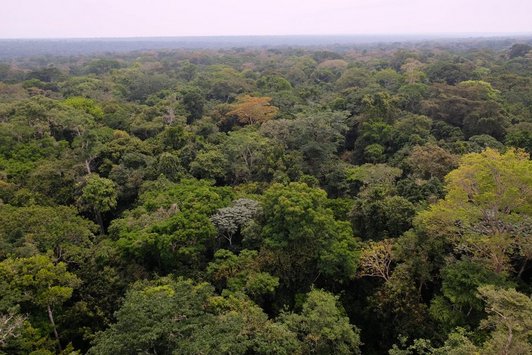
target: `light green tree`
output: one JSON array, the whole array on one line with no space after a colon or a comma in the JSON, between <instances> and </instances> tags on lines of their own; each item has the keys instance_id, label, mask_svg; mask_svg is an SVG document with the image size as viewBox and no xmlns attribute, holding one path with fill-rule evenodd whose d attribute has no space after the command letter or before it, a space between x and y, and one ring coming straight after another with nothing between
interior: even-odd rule
<instances>
[{"instance_id":1,"label":"light green tree","mask_svg":"<svg viewBox=\"0 0 532 355\"><path fill-rule=\"evenodd\" d=\"M54 309L62 307L60 306L71 298L73 290L80 285L80 280L73 274L67 271L67 265L62 262L55 264L51 259L46 256L39 255L27 258L7 259L0 263L0 276L4 280L3 289L0 294L3 298L7 296L15 303L19 303L28 302L40 308L45 309L59 348L61 349L60 337L54 316Z\"/></svg>"},{"instance_id":2,"label":"light green tree","mask_svg":"<svg viewBox=\"0 0 532 355\"><path fill-rule=\"evenodd\" d=\"M288 327L292 331L296 333L303 344L303 353L330 354L360 354L359 348L361 343L358 329L349 323L349 319L345 315L342 309L338 304L338 298L331 294L322 290L314 289L308 293L300 314L294 313L288 313L280 315L280 321Z\"/></svg>"},{"instance_id":3,"label":"light green tree","mask_svg":"<svg viewBox=\"0 0 532 355\"><path fill-rule=\"evenodd\" d=\"M474 153L463 156L459 167L446 176L447 194L445 198L417 216L415 224L432 237L451 241L458 253L470 256L476 261L483 263L490 269L498 273L512 270L512 262L518 264L517 275L521 275L532 255L532 248L528 232L532 223L530 216L532 212L532 162L526 153L516 150L509 150L503 154L489 148L481 153Z\"/></svg>"},{"instance_id":4,"label":"light green tree","mask_svg":"<svg viewBox=\"0 0 532 355\"><path fill-rule=\"evenodd\" d=\"M106 178L102 178L95 174L91 174L87 179L85 185L82 190L82 193L79 199L81 206L86 209L92 210L100 227L100 231L102 235L105 234L105 228L102 213L108 212L115 208L117 203L117 194L116 187L113 181Z\"/></svg>"}]
</instances>

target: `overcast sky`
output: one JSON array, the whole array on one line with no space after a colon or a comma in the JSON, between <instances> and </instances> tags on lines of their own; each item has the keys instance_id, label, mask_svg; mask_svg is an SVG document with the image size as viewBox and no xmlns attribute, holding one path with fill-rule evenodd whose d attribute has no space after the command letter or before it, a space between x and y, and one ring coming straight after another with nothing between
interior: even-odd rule
<instances>
[{"instance_id":1,"label":"overcast sky","mask_svg":"<svg viewBox=\"0 0 532 355\"><path fill-rule=\"evenodd\" d=\"M348 34L376 34L493 33L532 33L532 0L259 0L47 0L0 0L0 38L50 38L110 37L223 35Z\"/></svg>"}]
</instances>

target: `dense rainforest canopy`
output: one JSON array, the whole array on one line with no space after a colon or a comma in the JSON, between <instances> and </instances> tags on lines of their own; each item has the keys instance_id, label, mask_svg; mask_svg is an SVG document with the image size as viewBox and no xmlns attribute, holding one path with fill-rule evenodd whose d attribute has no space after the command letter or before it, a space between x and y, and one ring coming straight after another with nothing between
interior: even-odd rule
<instances>
[{"instance_id":1,"label":"dense rainforest canopy","mask_svg":"<svg viewBox=\"0 0 532 355\"><path fill-rule=\"evenodd\" d=\"M438 354L532 354L532 160L532 53L530 43L487 40L483 42L393 44L363 48L352 46L163 50L114 54L9 58L0 63L0 353L11 354Z\"/></svg>"}]
</instances>

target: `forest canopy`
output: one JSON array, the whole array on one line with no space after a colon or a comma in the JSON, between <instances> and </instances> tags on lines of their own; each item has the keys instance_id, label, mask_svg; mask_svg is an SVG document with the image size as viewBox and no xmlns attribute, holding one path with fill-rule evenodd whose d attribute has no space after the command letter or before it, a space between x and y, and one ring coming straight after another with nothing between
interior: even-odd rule
<instances>
[{"instance_id":1,"label":"forest canopy","mask_svg":"<svg viewBox=\"0 0 532 355\"><path fill-rule=\"evenodd\" d=\"M472 354L532 354L532 160L532 43L490 39L481 41L402 43L360 46L181 49L61 56L27 56L0 61L0 354Z\"/></svg>"}]
</instances>

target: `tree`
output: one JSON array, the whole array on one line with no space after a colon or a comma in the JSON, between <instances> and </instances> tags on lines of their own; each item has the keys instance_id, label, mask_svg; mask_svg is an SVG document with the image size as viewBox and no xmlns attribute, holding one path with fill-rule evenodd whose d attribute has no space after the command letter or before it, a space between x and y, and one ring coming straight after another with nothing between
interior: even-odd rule
<instances>
[{"instance_id":1,"label":"tree","mask_svg":"<svg viewBox=\"0 0 532 355\"><path fill-rule=\"evenodd\" d=\"M481 353L479 348L466 336L467 332L462 328L457 328L456 331L450 334L442 347L433 349L434 355L457 355L474 354Z\"/></svg>"},{"instance_id":2,"label":"tree","mask_svg":"<svg viewBox=\"0 0 532 355\"><path fill-rule=\"evenodd\" d=\"M507 134L505 139L506 144L517 148L521 148L527 151L528 154L532 154L532 123L528 122L522 122L510 127Z\"/></svg>"},{"instance_id":3,"label":"tree","mask_svg":"<svg viewBox=\"0 0 532 355\"><path fill-rule=\"evenodd\" d=\"M383 191L379 190L373 190L373 195L356 199L352 210L350 214L352 225L357 234L363 238L377 240L390 237L394 238L398 237L412 227L412 221L416 212L415 206L405 198L400 196L382 196Z\"/></svg>"},{"instance_id":4,"label":"tree","mask_svg":"<svg viewBox=\"0 0 532 355\"><path fill-rule=\"evenodd\" d=\"M359 127L359 134L354 144L355 157L357 161L363 162L382 163L385 158L386 149L389 145L393 130L390 125L379 120L371 120L373 121L362 122Z\"/></svg>"},{"instance_id":5,"label":"tree","mask_svg":"<svg viewBox=\"0 0 532 355\"><path fill-rule=\"evenodd\" d=\"M202 214L191 211L186 211L176 214L165 220L152 226L143 232L148 232L141 238L146 238L146 241L157 249L160 258L163 265L168 265L173 266L177 261L189 266L197 267L203 259L206 250L212 246L216 233L215 229L208 217Z\"/></svg>"},{"instance_id":6,"label":"tree","mask_svg":"<svg viewBox=\"0 0 532 355\"><path fill-rule=\"evenodd\" d=\"M278 75L266 75L260 77L257 81L257 87L267 93L272 92L276 92L283 91L292 90L293 88L289 81L283 77Z\"/></svg>"},{"instance_id":7,"label":"tree","mask_svg":"<svg viewBox=\"0 0 532 355\"><path fill-rule=\"evenodd\" d=\"M339 88L344 89L352 87L363 88L367 86L371 81L370 75L366 69L353 67L348 69L343 72L341 76L336 82L336 84Z\"/></svg>"},{"instance_id":8,"label":"tree","mask_svg":"<svg viewBox=\"0 0 532 355\"><path fill-rule=\"evenodd\" d=\"M179 348L180 339L185 339L200 328L203 324L213 320L211 316L206 313L203 306L212 294L212 287L205 283L194 285L192 281L179 279L174 281L162 279L149 284L139 282L128 291L122 307L116 313L116 322L104 332L98 335L94 341L94 346L90 349L89 354L107 354L111 352L117 354L128 354L141 352L167 354Z\"/></svg>"},{"instance_id":9,"label":"tree","mask_svg":"<svg viewBox=\"0 0 532 355\"><path fill-rule=\"evenodd\" d=\"M387 239L377 242L370 241L366 243L361 252L359 262L358 276L361 277L367 276L374 277L378 277L384 279L385 281L389 281L391 274L391 265L394 259L393 252L393 241L389 239Z\"/></svg>"},{"instance_id":10,"label":"tree","mask_svg":"<svg viewBox=\"0 0 532 355\"><path fill-rule=\"evenodd\" d=\"M383 164L367 164L369 163L350 167L347 170L347 180L351 183L356 185L355 188L359 195L366 197L368 197L375 193L375 190L379 190L386 194L392 192L394 188L395 182L402 174L402 170L401 169Z\"/></svg>"},{"instance_id":11,"label":"tree","mask_svg":"<svg viewBox=\"0 0 532 355\"><path fill-rule=\"evenodd\" d=\"M375 319L377 325L382 324L389 324L389 326L380 328L378 332L373 334L384 344L401 335L405 336L416 337L424 336L431 333L432 326L426 306L421 297L415 274L406 263L398 263L391 274L390 278L377 289L369 298L369 302L367 312L371 312L371 319L367 322L371 324ZM421 328L419 324L425 324Z\"/></svg>"},{"instance_id":12,"label":"tree","mask_svg":"<svg viewBox=\"0 0 532 355\"><path fill-rule=\"evenodd\" d=\"M532 48L532 46L531 46L527 44L515 43L517 44L513 44L509 51L508 56L511 59L518 57L522 57L526 55Z\"/></svg>"},{"instance_id":13,"label":"tree","mask_svg":"<svg viewBox=\"0 0 532 355\"><path fill-rule=\"evenodd\" d=\"M335 220L333 213L330 209L325 208L326 195L324 191L316 188L311 188L303 183L291 183L285 186L278 184L273 185L264 193L262 233L264 240L264 252L271 253L276 257L270 261L275 275L280 277L285 286L295 289L306 289L322 275L341 281L354 277L357 265L358 255L358 244L348 223Z\"/></svg>"},{"instance_id":14,"label":"tree","mask_svg":"<svg viewBox=\"0 0 532 355\"><path fill-rule=\"evenodd\" d=\"M325 168L336 160L336 153L340 150L345 139L344 135L348 129L348 118L346 112L338 111L324 112L308 112L298 115L295 120L286 120L270 122L263 126L260 130L266 135L276 139L280 144L300 153L305 163L303 167L305 172L317 176L323 175Z\"/></svg>"},{"instance_id":15,"label":"tree","mask_svg":"<svg viewBox=\"0 0 532 355\"><path fill-rule=\"evenodd\" d=\"M430 179L434 177L441 179L457 165L457 157L437 145L432 144L428 144L423 146L415 146L407 159L407 163L415 174L421 178Z\"/></svg>"},{"instance_id":16,"label":"tree","mask_svg":"<svg viewBox=\"0 0 532 355\"><path fill-rule=\"evenodd\" d=\"M436 84L431 87L430 97L422 102L422 112L426 114L434 120L442 120L450 124L461 128L466 138L476 135L483 134L487 134L492 136L499 140L503 139L505 134L505 130L508 125L508 115L501 103L499 92L492 87L489 83L483 81L473 80L465 80L454 86L440 84Z\"/></svg>"},{"instance_id":17,"label":"tree","mask_svg":"<svg viewBox=\"0 0 532 355\"><path fill-rule=\"evenodd\" d=\"M280 321L285 324L292 331L296 333L303 344L303 353L331 354L359 354L361 342L358 329L349 323L349 319L345 316L344 311L338 305L338 298L327 292L318 289L314 289L307 294L300 314L294 313L285 313L280 316Z\"/></svg>"},{"instance_id":18,"label":"tree","mask_svg":"<svg viewBox=\"0 0 532 355\"><path fill-rule=\"evenodd\" d=\"M424 64L418 60L413 58L408 58L405 63L401 66L401 70L404 74L406 78L407 83L411 85L416 83L422 80L426 76L424 72L423 73Z\"/></svg>"},{"instance_id":19,"label":"tree","mask_svg":"<svg viewBox=\"0 0 532 355\"><path fill-rule=\"evenodd\" d=\"M482 302L478 297L477 288L486 285L507 286L512 285L502 276L488 270L480 264L475 263L468 260L461 260L448 265L441 270L442 282L442 296L437 296L432 300L431 305L430 312L433 317L443 324L446 329L452 329L458 326L477 326L479 321L484 315L483 311L484 307Z\"/></svg>"},{"instance_id":20,"label":"tree","mask_svg":"<svg viewBox=\"0 0 532 355\"><path fill-rule=\"evenodd\" d=\"M181 102L182 100L183 105L188 112L188 122L190 123L202 117L204 112L205 99L200 91L196 89L185 90L182 96Z\"/></svg>"},{"instance_id":21,"label":"tree","mask_svg":"<svg viewBox=\"0 0 532 355\"><path fill-rule=\"evenodd\" d=\"M393 91L400 87L402 81L402 76L394 70L390 68L386 68L378 71L373 76L376 82L384 88L388 90Z\"/></svg>"},{"instance_id":22,"label":"tree","mask_svg":"<svg viewBox=\"0 0 532 355\"><path fill-rule=\"evenodd\" d=\"M258 181L270 181L274 171L278 153L277 146L269 139L262 136L257 132L252 129L245 128L237 131L230 132L227 139L219 150L225 151L226 159L229 163L229 168L230 176L233 182L247 182L251 180Z\"/></svg>"},{"instance_id":23,"label":"tree","mask_svg":"<svg viewBox=\"0 0 532 355\"><path fill-rule=\"evenodd\" d=\"M98 75L110 72L111 71L120 68L121 65L119 61L111 59L103 58L94 59L89 62L84 68L87 73L98 74Z\"/></svg>"},{"instance_id":24,"label":"tree","mask_svg":"<svg viewBox=\"0 0 532 355\"><path fill-rule=\"evenodd\" d=\"M166 152L159 155L158 167L158 171L169 179L173 181L178 181L183 174L183 168L180 163L178 157L170 153Z\"/></svg>"},{"instance_id":25,"label":"tree","mask_svg":"<svg viewBox=\"0 0 532 355\"><path fill-rule=\"evenodd\" d=\"M453 354L459 355L468 354L508 355L513 354L519 355L529 354L532 350L530 339L532 332L532 299L512 288L506 289L497 287L493 285L486 285L478 288L478 296L485 304L485 311L488 316L482 320L480 328L489 331L488 339L478 346L470 340L471 334L466 333L463 328L457 328L455 332L450 334L443 347L432 349L432 353L436 355Z\"/></svg>"},{"instance_id":26,"label":"tree","mask_svg":"<svg viewBox=\"0 0 532 355\"><path fill-rule=\"evenodd\" d=\"M297 353L299 344L294 334L283 325L270 321L260 308L244 297L235 294L227 297L215 296L212 287L206 283L195 284L191 280L162 278L151 282L138 282L128 291L123 305L116 314L117 320L109 329L97 336L88 354L107 354L111 351L116 354L147 353L169 354L177 352L191 354L207 353L236 354L256 353L261 354L288 354Z\"/></svg>"},{"instance_id":27,"label":"tree","mask_svg":"<svg viewBox=\"0 0 532 355\"><path fill-rule=\"evenodd\" d=\"M190 338L182 342L179 349L185 353L194 354L207 353L228 354L280 354L285 355L301 353L301 343L293 332L284 324L270 320L262 310L248 299L240 294L231 294L224 297L213 297L210 301L210 311L214 314L214 318L192 334Z\"/></svg>"},{"instance_id":28,"label":"tree","mask_svg":"<svg viewBox=\"0 0 532 355\"><path fill-rule=\"evenodd\" d=\"M132 101L143 102L150 96L164 89L170 88L173 85L168 76L160 74L145 72L139 66L131 68L121 69L113 71L112 76L116 83L119 84L118 88L125 99Z\"/></svg>"},{"instance_id":29,"label":"tree","mask_svg":"<svg viewBox=\"0 0 532 355\"><path fill-rule=\"evenodd\" d=\"M239 122L244 125L249 124L263 123L273 118L278 112L278 108L270 105L272 99L269 97L254 97L247 95L237 98L236 103L232 104L232 110L227 113L227 116L236 116Z\"/></svg>"},{"instance_id":30,"label":"tree","mask_svg":"<svg viewBox=\"0 0 532 355\"><path fill-rule=\"evenodd\" d=\"M196 78L197 85L204 89L207 98L226 102L249 90L250 85L240 72L226 65L211 65L202 73Z\"/></svg>"},{"instance_id":31,"label":"tree","mask_svg":"<svg viewBox=\"0 0 532 355\"><path fill-rule=\"evenodd\" d=\"M20 256L26 256L38 253L49 253L53 256L55 261L66 261L70 263L79 262L80 257L93 245L94 233L97 229L95 224L77 215L76 209L72 207L61 206L51 207L39 206L17 207L5 205L0 207L0 242L3 246L0 257L5 257L9 254Z\"/></svg>"},{"instance_id":32,"label":"tree","mask_svg":"<svg viewBox=\"0 0 532 355\"><path fill-rule=\"evenodd\" d=\"M242 198L234 201L231 206L220 209L213 215L210 218L212 222L218 230L219 235L226 239L231 249L233 246L233 237L260 212L260 206L258 202L254 200Z\"/></svg>"},{"instance_id":33,"label":"tree","mask_svg":"<svg viewBox=\"0 0 532 355\"><path fill-rule=\"evenodd\" d=\"M503 152L505 149L504 145L493 137L489 135L478 135L470 137L468 141L472 143L471 152L481 152L487 148L491 148Z\"/></svg>"},{"instance_id":34,"label":"tree","mask_svg":"<svg viewBox=\"0 0 532 355\"><path fill-rule=\"evenodd\" d=\"M12 313L10 314L0 314L0 349L2 349L7 343L9 339L19 337L23 324L27 317L17 314Z\"/></svg>"},{"instance_id":35,"label":"tree","mask_svg":"<svg viewBox=\"0 0 532 355\"><path fill-rule=\"evenodd\" d=\"M117 203L117 196L116 187L113 181L109 179L101 177L95 174L91 174L86 180L86 183L82 190L82 193L79 199L80 204L83 208L92 210L100 227L100 231L102 235L105 234L105 228L102 213L108 212L115 208Z\"/></svg>"},{"instance_id":36,"label":"tree","mask_svg":"<svg viewBox=\"0 0 532 355\"><path fill-rule=\"evenodd\" d=\"M149 270L157 270L164 273L171 272L189 273L200 269L206 265L207 252L215 247L216 229L209 218L217 210L228 205L234 196L227 187L213 187L211 181L201 181L190 179L183 179L178 183L173 183L163 177L155 181L145 183L136 208L124 212L122 218L114 220L109 229L109 233L116 241L118 247L125 259L132 258Z\"/></svg>"},{"instance_id":37,"label":"tree","mask_svg":"<svg viewBox=\"0 0 532 355\"><path fill-rule=\"evenodd\" d=\"M198 152L194 161L190 165L190 171L196 178L205 179L213 179L217 181L223 181L227 175L228 171L229 162L224 152L214 146L213 148L203 151Z\"/></svg>"},{"instance_id":38,"label":"tree","mask_svg":"<svg viewBox=\"0 0 532 355\"><path fill-rule=\"evenodd\" d=\"M407 145L422 145L426 143L430 136L430 131L432 124L432 120L426 116L418 115L410 115L397 120L393 126L394 130L393 130L391 139L394 145L394 150L398 150Z\"/></svg>"},{"instance_id":39,"label":"tree","mask_svg":"<svg viewBox=\"0 0 532 355\"><path fill-rule=\"evenodd\" d=\"M45 309L59 348L61 351L61 344L59 334L54 316L54 309L59 307L69 299L71 298L74 288L78 287L80 280L73 274L67 271L66 263L60 262L56 264L46 256L34 256L29 258L7 259L0 263L0 274L8 287L3 292L14 292L19 297L15 298L15 302L28 302L37 306Z\"/></svg>"},{"instance_id":40,"label":"tree","mask_svg":"<svg viewBox=\"0 0 532 355\"><path fill-rule=\"evenodd\" d=\"M444 82L449 85L453 85L457 83L469 79L470 74L466 67L462 65L456 63L448 62L444 62L440 61L433 64L428 67L426 71L429 79L433 82Z\"/></svg>"},{"instance_id":41,"label":"tree","mask_svg":"<svg viewBox=\"0 0 532 355\"><path fill-rule=\"evenodd\" d=\"M70 97L64 101L64 104L75 108L93 116L96 119L102 119L104 115L104 111L102 109L94 100L81 97Z\"/></svg>"},{"instance_id":42,"label":"tree","mask_svg":"<svg viewBox=\"0 0 532 355\"><path fill-rule=\"evenodd\" d=\"M421 108L422 100L426 98L428 93L428 87L426 84L418 83L408 84L401 86L398 90L398 103L399 107L408 111L415 113L419 113Z\"/></svg>"},{"instance_id":43,"label":"tree","mask_svg":"<svg viewBox=\"0 0 532 355\"><path fill-rule=\"evenodd\" d=\"M527 154L521 151L509 150L503 154L489 148L483 152L468 154L462 157L459 167L446 177L447 194L445 198L418 215L416 224L432 236L451 240L457 254L468 255L497 273L510 271L514 263L518 265L518 277L521 275L532 255L528 239L530 227L530 214L532 210L532 192L530 188L532 181L529 172L532 168L532 164Z\"/></svg>"},{"instance_id":44,"label":"tree","mask_svg":"<svg viewBox=\"0 0 532 355\"><path fill-rule=\"evenodd\" d=\"M482 322L482 327L493 330L488 341L483 344L483 348L486 354L502 354L506 355L515 354L530 354L532 351L532 346L530 342L530 337L532 334L532 300L527 296L512 289L498 289L491 285L478 288L479 296L486 302L486 311L489 317Z\"/></svg>"},{"instance_id":45,"label":"tree","mask_svg":"<svg viewBox=\"0 0 532 355\"><path fill-rule=\"evenodd\" d=\"M261 297L273 293L279 284L279 279L268 274L260 270L261 263L258 257L258 251L244 249L237 256L230 251L223 249L219 249L215 254L213 262L209 263L207 273L215 285L219 285L218 289L226 289L235 292L243 292L256 302L261 300Z\"/></svg>"}]
</instances>

